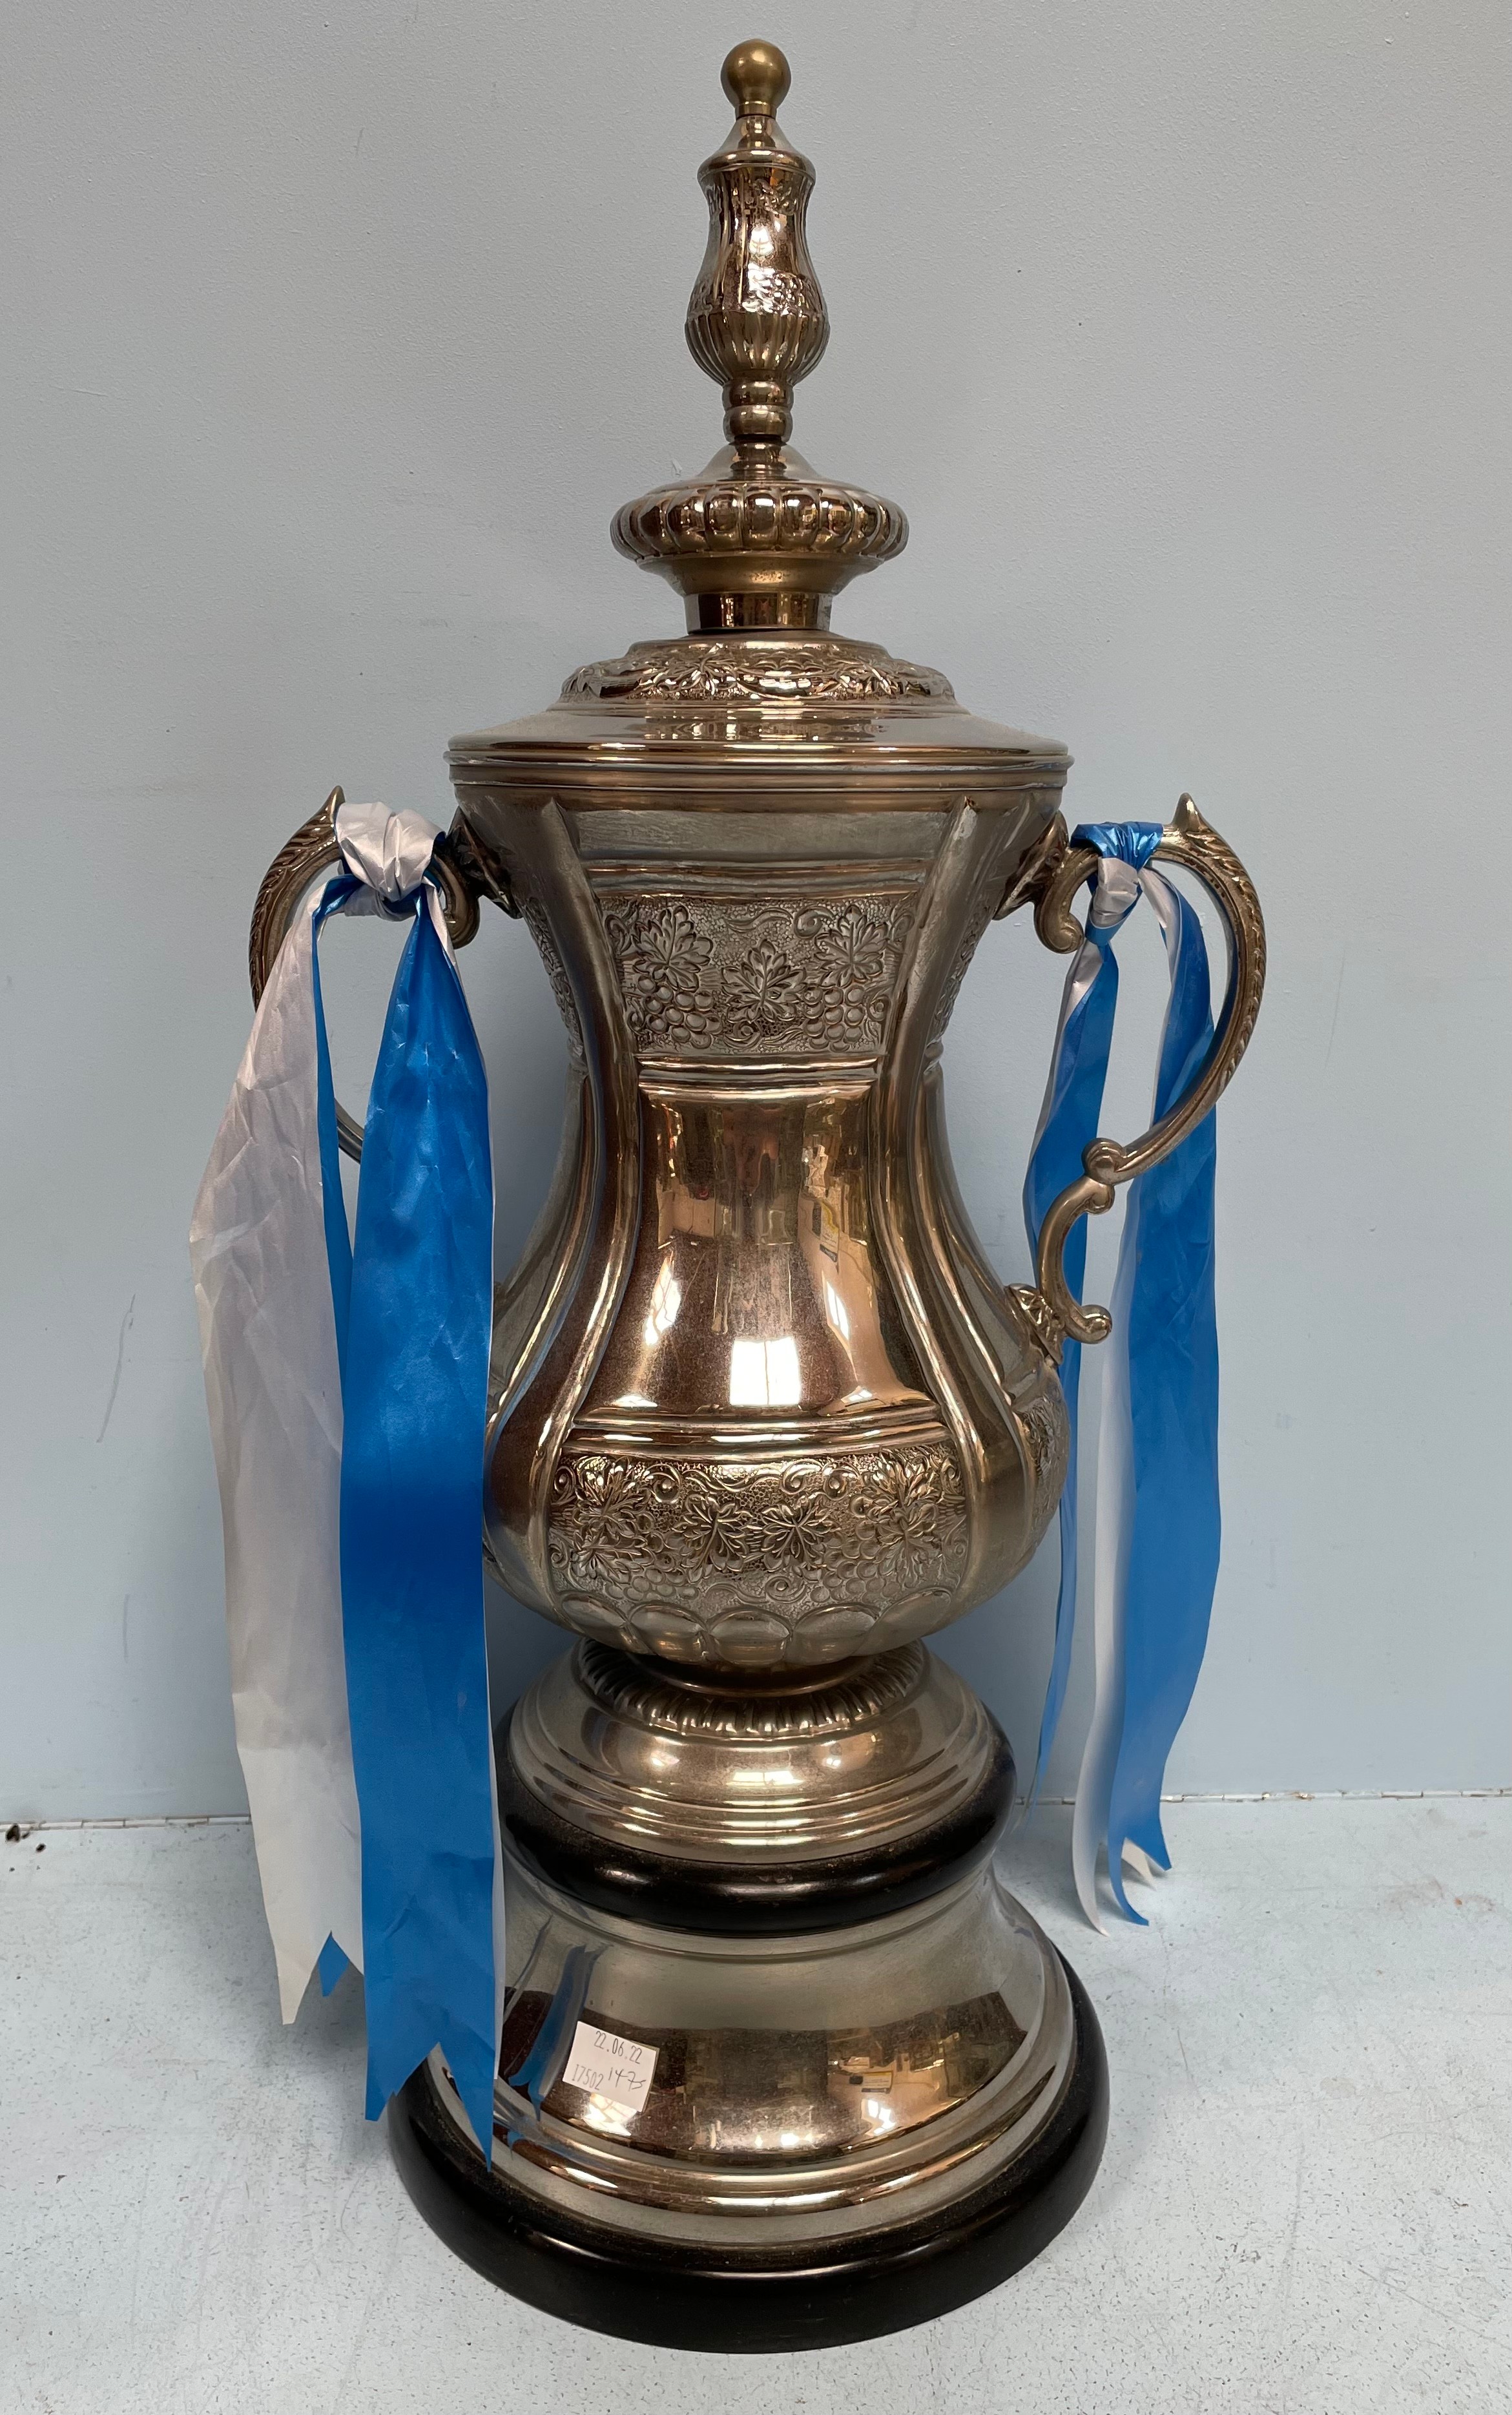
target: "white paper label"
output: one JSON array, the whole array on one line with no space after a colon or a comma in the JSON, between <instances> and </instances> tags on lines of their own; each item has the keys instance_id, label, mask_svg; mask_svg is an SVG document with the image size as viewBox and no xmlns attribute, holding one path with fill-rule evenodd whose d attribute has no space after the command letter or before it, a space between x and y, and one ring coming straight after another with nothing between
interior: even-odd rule
<instances>
[{"instance_id":1,"label":"white paper label","mask_svg":"<svg viewBox=\"0 0 1512 2415\"><path fill-rule=\"evenodd\" d=\"M631 2111L638 2111L645 2103L657 2060L657 2049L580 2020L576 2029L571 2050L562 2077L567 2085L589 2092Z\"/></svg>"}]
</instances>

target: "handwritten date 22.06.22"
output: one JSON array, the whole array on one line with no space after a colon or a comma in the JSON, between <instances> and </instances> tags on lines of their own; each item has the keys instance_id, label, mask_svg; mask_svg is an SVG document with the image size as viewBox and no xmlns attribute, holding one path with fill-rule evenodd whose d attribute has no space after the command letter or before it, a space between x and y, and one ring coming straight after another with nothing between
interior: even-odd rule
<instances>
[{"instance_id":1,"label":"handwritten date 22.06.22","mask_svg":"<svg viewBox=\"0 0 1512 2415\"><path fill-rule=\"evenodd\" d=\"M561 2080L568 2086L582 2089L635 2113L644 2106L657 2062L657 2049L587 2022L578 2021Z\"/></svg>"}]
</instances>

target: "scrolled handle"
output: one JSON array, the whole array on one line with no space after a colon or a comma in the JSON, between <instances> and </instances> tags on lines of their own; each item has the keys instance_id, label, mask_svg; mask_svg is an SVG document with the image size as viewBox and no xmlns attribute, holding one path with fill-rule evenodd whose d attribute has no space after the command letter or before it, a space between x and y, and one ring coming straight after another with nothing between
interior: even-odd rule
<instances>
[{"instance_id":1,"label":"scrolled handle","mask_svg":"<svg viewBox=\"0 0 1512 2415\"><path fill-rule=\"evenodd\" d=\"M337 785L316 812L288 840L263 876L253 908L248 943L249 978L254 1006L260 1001L279 949L308 890L322 874L340 870L344 862L335 830L336 812L344 802L344 790ZM480 922L479 897L487 894L510 914L518 913L502 869L485 856L460 815L450 832L437 840L431 866L441 885L444 914L454 948L465 947L477 934ZM337 1102L337 1118L339 1148L353 1160L361 1160L364 1128Z\"/></svg>"},{"instance_id":2,"label":"scrolled handle","mask_svg":"<svg viewBox=\"0 0 1512 2415\"><path fill-rule=\"evenodd\" d=\"M1152 859L1182 865L1197 878L1218 907L1227 934L1229 964L1225 997L1211 1043L1189 1088L1164 1116L1130 1145L1100 1137L1084 1150L1084 1174L1055 1199L1040 1224L1035 1286L1010 1286L1010 1294L1045 1351L1057 1364L1066 1337L1091 1343L1106 1339L1113 1322L1106 1309L1078 1303L1066 1282L1063 1260L1067 1237L1082 1215L1104 1213L1113 1206L1116 1188L1164 1159L1202 1122L1230 1081L1247 1047L1260 1007L1265 975L1265 934L1258 896L1241 862L1188 795L1183 795ZM1051 949L1065 953L1080 946L1085 932L1070 908L1078 887L1095 875L1100 857L1091 847L1070 847L1059 817L1005 897L1000 913L1033 900L1037 933Z\"/></svg>"}]
</instances>

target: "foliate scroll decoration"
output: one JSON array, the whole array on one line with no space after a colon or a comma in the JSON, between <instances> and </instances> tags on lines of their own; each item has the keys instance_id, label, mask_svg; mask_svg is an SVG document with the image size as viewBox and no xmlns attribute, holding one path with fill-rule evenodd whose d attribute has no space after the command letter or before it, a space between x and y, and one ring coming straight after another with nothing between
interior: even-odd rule
<instances>
[{"instance_id":1,"label":"foliate scroll decoration","mask_svg":"<svg viewBox=\"0 0 1512 2415\"><path fill-rule=\"evenodd\" d=\"M674 641L584 666L570 675L561 691L564 698L649 699L665 703L730 700L804 703L811 701L865 701L892 698L953 698L953 690L942 672L891 657L876 647L848 647L841 640L785 649L694 640Z\"/></svg>"},{"instance_id":2,"label":"foliate scroll decoration","mask_svg":"<svg viewBox=\"0 0 1512 2415\"><path fill-rule=\"evenodd\" d=\"M458 809L448 831L437 842L437 855L443 864L450 863L474 898L487 896L507 915L516 920L521 915L505 862L483 839ZM464 944L453 929L454 945ZM469 937L475 936L476 922Z\"/></svg>"},{"instance_id":3,"label":"foliate scroll decoration","mask_svg":"<svg viewBox=\"0 0 1512 2415\"><path fill-rule=\"evenodd\" d=\"M996 919L1002 919L1027 904L1033 904L1037 910L1060 870L1068 852L1069 841L1064 816L1056 812L1026 857L1014 871L995 911ZM1060 941L1051 940L1042 927L1039 934L1045 943L1059 947ZM1080 926L1076 926L1077 938L1071 944L1080 944Z\"/></svg>"},{"instance_id":4,"label":"foliate scroll decoration","mask_svg":"<svg viewBox=\"0 0 1512 2415\"><path fill-rule=\"evenodd\" d=\"M946 978L932 1023L931 1039L936 1040L942 1038L954 1009L961 986L982 936L993 918L996 903L995 893L989 889L981 895L974 905L970 919Z\"/></svg>"},{"instance_id":5,"label":"foliate scroll decoration","mask_svg":"<svg viewBox=\"0 0 1512 2415\"><path fill-rule=\"evenodd\" d=\"M965 1572L968 1548L967 1507L959 1462L950 1444L781 1460L637 1459L599 1451L568 1453L557 1470L549 1513L548 1550L552 1576L566 1623L636 1651L751 1665L816 1662L878 1647L902 1612L949 1601Z\"/></svg>"},{"instance_id":6,"label":"foliate scroll decoration","mask_svg":"<svg viewBox=\"0 0 1512 2415\"><path fill-rule=\"evenodd\" d=\"M248 940L248 968L253 1004L258 1003L297 903L322 867L335 870L341 862L334 827L335 811L345 800L340 787L335 788L321 807L288 839L264 874L254 905Z\"/></svg>"},{"instance_id":7,"label":"foliate scroll decoration","mask_svg":"<svg viewBox=\"0 0 1512 2415\"><path fill-rule=\"evenodd\" d=\"M1051 1365L1060 1365L1066 1332L1040 1291L1031 1286L1014 1284L1007 1287L1006 1298L1022 1321L1027 1335Z\"/></svg>"},{"instance_id":8,"label":"foliate scroll decoration","mask_svg":"<svg viewBox=\"0 0 1512 2415\"><path fill-rule=\"evenodd\" d=\"M1233 980L1235 993L1232 1022L1223 1034L1225 1045L1221 1074L1214 1097L1227 1085L1249 1043L1259 1012L1266 969L1266 938L1259 898L1242 862L1215 828L1202 815L1190 795L1182 795L1156 858L1187 865L1217 897L1230 928L1235 958Z\"/></svg>"},{"instance_id":9,"label":"foliate scroll decoration","mask_svg":"<svg viewBox=\"0 0 1512 2415\"><path fill-rule=\"evenodd\" d=\"M617 1716L689 1741L717 1737L764 1743L845 1732L885 1716L917 1695L927 1675L926 1655L916 1642L871 1658L859 1670L824 1687L793 1695L673 1689L614 1649L591 1640L579 1647L578 1670L586 1688L599 1704Z\"/></svg>"},{"instance_id":10,"label":"foliate scroll decoration","mask_svg":"<svg viewBox=\"0 0 1512 2415\"><path fill-rule=\"evenodd\" d=\"M538 902L526 898L518 908L536 943L558 1007L574 1047L580 1047L581 1038L576 1003L546 915Z\"/></svg>"},{"instance_id":11,"label":"foliate scroll decoration","mask_svg":"<svg viewBox=\"0 0 1512 2415\"><path fill-rule=\"evenodd\" d=\"M1068 839L1064 818L1057 811L1018 865L1000 894L990 890L975 901L969 922L943 987L932 1028L932 1039L939 1040L947 1027L966 971L988 924L1027 904L1034 904L1039 914L1047 892L1067 856ZM1076 945L1080 943L1082 926L1071 922ZM1040 938L1046 938L1045 928L1036 920Z\"/></svg>"},{"instance_id":12,"label":"foliate scroll decoration","mask_svg":"<svg viewBox=\"0 0 1512 2415\"><path fill-rule=\"evenodd\" d=\"M1065 1483L1069 1464L1070 1425L1064 1403L1057 1392L1045 1390L1013 1402L1013 1411L1031 1466L1036 1512L1046 1512L1057 1502Z\"/></svg>"},{"instance_id":13,"label":"foliate scroll decoration","mask_svg":"<svg viewBox=\"0 0 1512 2415\"><path fill-rule=\"evenodd\" d=\"M880 1046L894 983L916 908L913 895L879 894L832 901L644 895L605 899L605 922L617 959L627 1015L636 1046L645 1053L787 1056L873 1053Z\"/></svg>"},{"instance_id":14,"label":"foliate scroll decoration","mask_svg":"<svg viewBox=\"0 0 1512 2415\"><path fill-rule=\"evenodd\" d=\"M808 160L784 148L776 120L762 107L748 114L742 106L731 148L705 162L699 176L711 212L709 243L687 308L685 329L689 348L700 367L726 389L727 436L735 445L786 441L791 429L790 391L822 357L829 336L828 311L806 247L804 219L815 175Z\"/></svg>"},{"instance_id":15,"label":"foliate scroll decoration","mask_svg":"<svg viewBox=\"0 0 1512 2415\"><path fill-rule=\"evenodd\" d=\"M757 40L740 43L725 61L721 82L736 111L736 122L724 146L700 167L699 181L710 205L710 238L686 313L686 338L696 361L725 388L726 436L736 447L785 442L791 428L790 392L822 356L829 337L828 316L806 244L805 215L814 182L813 165L786 143L774 113L791 84L786 60L773 45Z\"/></svg>"}]
</instances>

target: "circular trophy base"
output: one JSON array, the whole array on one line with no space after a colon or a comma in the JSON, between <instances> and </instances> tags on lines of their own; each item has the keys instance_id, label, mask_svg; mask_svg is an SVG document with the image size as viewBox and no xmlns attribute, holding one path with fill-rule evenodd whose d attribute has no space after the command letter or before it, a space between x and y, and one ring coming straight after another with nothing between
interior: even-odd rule
<instances>
[{"instance_id":1,"label":"circular trophy base","mask_svg":"<svg viewBox=\"0 0 1512 2415\"><path fill-rule=\"evenodd\" d=\"M587 1643L543 1672L499 1735L509 1964L487 2166L442 2055L434 2052L396 2100L390 2121L397 2166L422 2213L459 2255L499 2286L568 2320L652 2344L747 2352L846 2344L931 2318L990 2288L1035 2256L1070 2218L1090 2184L1106 2134L1107 2070L1096 2017L1053 1944L999 1881L992 1852L1012 1797L1011 1758L1001 1732L963 1681L917 1644L829 1674L759 1687L654 1668Z\"/></svg>"},{"instance_id":2,"label":"circular trophy base","mask_svg":"<svg viewBox=\"0 0 1512 2415\"><path fill-rule=\"evenodd\" d=\"M912 2326L951 2311L997 2285L1035 2258L1068 2223L1087 2192L1100 2159L1108 2119L1108 2062L1096 2016L1074 1972L1061 1960L1072 2008L1074 2049L1063 2086L1048 2118L1021 2152L982 2187L929 2217L846 2241L767 2251L700 2248L669 2240L630 2238L530 2196L485 2164L450 2112L430 2063L421 2066L390 2107L390 2138L397 2168L417 2209L450 2247L482 2275L529 2303L586 2328L658 2346L711 2352L764 2353L846 2346Z\"/></svg>"}]
</instances>

